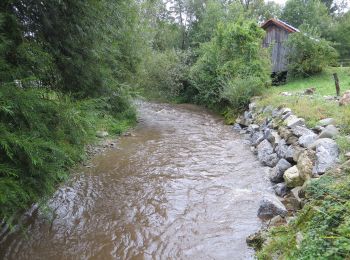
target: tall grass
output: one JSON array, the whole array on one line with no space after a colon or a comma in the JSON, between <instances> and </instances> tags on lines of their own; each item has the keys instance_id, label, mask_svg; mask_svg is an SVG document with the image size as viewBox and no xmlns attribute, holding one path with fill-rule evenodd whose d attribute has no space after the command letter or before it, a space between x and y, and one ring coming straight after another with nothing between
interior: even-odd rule
<instances>
[{"instance_id":1,"label":"tall grass","mask_svg":"<svg viewBox=\"0 0 350 260\"><path fill-rule=\"evenodd\" d=\"M84 146L93 140L97 129L103 129L118 134L135 122L135 112L128 104L124 96L116 94L111 97L90 100L74 101L67 96L46 89L31 89L25 90L12 86L2 86L0 92L0 218L11 224L15 219L16 214L27 208L32 203L39 200L43 196L52 192L58 183L64 180L68 177L70 167L75 163L84 159Z\"/></svg>"}]
</instances>

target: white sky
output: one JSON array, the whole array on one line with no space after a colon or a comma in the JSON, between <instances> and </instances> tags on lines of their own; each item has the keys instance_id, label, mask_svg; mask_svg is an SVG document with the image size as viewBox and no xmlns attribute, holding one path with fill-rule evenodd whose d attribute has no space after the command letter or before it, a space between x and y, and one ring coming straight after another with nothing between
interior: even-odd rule
<instances>
[{"instance_id":1,"label":"white sky","mask_svg":"<svg viewBox=\"0 0 350 260\"><path fill-rule=\"evenodd\" d=\"M278 3L278 4L284 5L286 1L286 0L272 0L274 2ZM271 1L271 0L270 0ZM267 2L267 1L266 2Z\"/></svg>"}]
</instances>

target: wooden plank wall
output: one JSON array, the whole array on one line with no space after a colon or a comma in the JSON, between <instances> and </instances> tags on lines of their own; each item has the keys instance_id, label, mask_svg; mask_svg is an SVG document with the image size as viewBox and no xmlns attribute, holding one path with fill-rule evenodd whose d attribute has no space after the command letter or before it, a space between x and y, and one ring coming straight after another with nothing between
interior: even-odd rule
<instances>
[{"instance_id":1,"label":"wooden plank wall","mask_svg":"<svg viewBox=\"0 0 350 260\"><path fill-rule=\"evenodd\" d=\"M268 46L269 48L272 44L272 51L271 55L272 63L272 72L276 72L287 71L288 64L287 62L287 58L288 50L285 44L285 42L288 38L289 33L286 31L274 25L272 25L267 28L265 38L263 42L263 46L267 48Z\"/></svg>"}]
</instances>

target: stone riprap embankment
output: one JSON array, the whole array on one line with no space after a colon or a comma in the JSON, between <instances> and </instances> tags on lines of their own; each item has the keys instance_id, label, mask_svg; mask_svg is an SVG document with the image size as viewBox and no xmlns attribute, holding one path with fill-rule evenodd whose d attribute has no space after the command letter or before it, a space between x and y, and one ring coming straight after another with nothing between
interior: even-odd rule
<instances>
[{"instance_id":1,"label":"stone riprap embankment","mask_svg":"<svg viewBox=\"0 0 350 260\"><path fill-rule=\"evenodd\" d=\"M291 212L301 208L305 202L303 199L304 191L307 181L313 178L317 178L338 164L339 150L337 143L333 140L338 134L338 130L333 119L329 118L321 120L316 127L310 129L305 124L305 120L297 116L288 108L258 107L254 101L249 106L249 110L245 111L244 114L237 119L234 129L244 135L250 142L252 151L256 154L260 162L267 167L267 172L269 180L274 184L273 188L276 194L280 197L280 201L284 204L285 208L279 203L262 198L257 216L264 218L269 218L286 216L288 211Z\"/></svg>"}]
</instances>

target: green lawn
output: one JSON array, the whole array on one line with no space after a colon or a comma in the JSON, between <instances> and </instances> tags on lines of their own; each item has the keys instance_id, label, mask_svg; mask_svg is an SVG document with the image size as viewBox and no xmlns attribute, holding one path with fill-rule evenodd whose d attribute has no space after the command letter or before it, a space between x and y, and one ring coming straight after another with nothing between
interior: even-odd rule
<instances>
[{"instance_id":1,"label":"green lawn","mask_svg":"<svg viewBox=\"0 0 350 260\"><path fill-rule=\"evenodd\" d=\"M319 120L329 117L334 118L341 129L342 134L350 135L350 106L340 107L336 101L326 101L324 96L335 96L336 92L333 77L334 72L338 73L341 89L341 93L350 90L350 67L344 68L328 68L321 74L307 78L295 79L282 86L274 87L269 88L263 95L259 105L271 105L275 107L279 107L282 106L291 108L298 116L305 118L306 124L310 127L315 126ZM316 88L316 93L310 96L300 95L308 88ZM285 96L281 95L281 92L289 92L293 94L292 96Z\"/></svg>"},{"instance_id":2,"label":"green lawn","mask_svg":"<svg viewBox=\"0 0 350 260\"><path fill-rule=\"evenodd\" d=\"M273 88L273 92L285 92L283 91L292 92L303 92L305 89L313 87L316 88L316 95L335 95L336 93L335 89L335 85L333 77L333 73L337 73L339 78L341 90L342 94L346 90L350 90L350 67L329 67L322 73L318 75L307 78L301 78L293 80L282 86L277 87Z\"/></svg>"}]
</instances>

